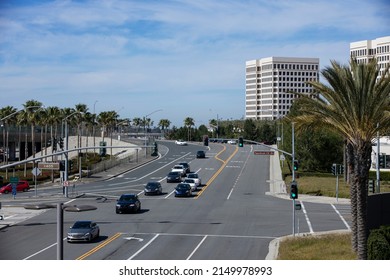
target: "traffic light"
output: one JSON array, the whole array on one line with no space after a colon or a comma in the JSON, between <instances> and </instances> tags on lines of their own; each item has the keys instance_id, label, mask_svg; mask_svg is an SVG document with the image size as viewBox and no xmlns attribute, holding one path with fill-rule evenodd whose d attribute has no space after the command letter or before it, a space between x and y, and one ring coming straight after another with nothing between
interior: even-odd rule
<instances>
[{"instance_id":1,"label":"traffic light","mask_svg":"<svg viewBox=\"0 0 390 280\"><path fill-rule=\"evenodd\" d=\"M299 164L298 160L294 160L293 165L294 171L298 171L299 165Z\"/></svg>"},{"instance_id":2,"label":"traffic light","mask_svg":"<svg viewBox=\"0 0 390 280\"><path fill-rule=\"evenodd\" d=\"M54 137L53 138L52 144L53 142L52 149L53 151L57 151L57 139L58 138Z\"/></svg>"},{"instance_id":3,"label":"traffic light","mask_svg":"<svg viewBox=\"0 0 390 280\"><path fill-rule=\"evenodd\" d=\"M239 137L238 141L238 145L239 147L243 147L244 145L244 141L243 137Z\"/></svg>"},{"instance_id":4,"label":"traffic light","mask_svg":"<svg viewBox=\"0 0 390 280\"><path fill-rule=\"evenodd\" d=\"M298 197L298 186L297 182L292 182L290 185L290 198L293 199L297 199Z\"/></svg>"},{"instance_id":5,"label":"traffic light","mask_svg":"<svg viewBox=\"0 0 390 280\"><path fill-rule=\"evenodd\" d=\"M380 154L379 157L379 167L381 168L385 168L386 166L386 154L382 153L384 154Z\"/></svg>"},{"instance_id":6,"label":"traffic light","mask_svg":"<svg viewBox=\"0 0 390 280\"><path fill-rule=\"evenodd\" d=\"M337 173L337 164L334 163L332 166L332 169L331 170L333 175L336 175Z\"/></svg>"},{"instance_id":7,"label":"traffic light","mask_svg":"<svg viewBox=\"0 0 390 280\"><path fill-rule=\"evenodd\" d=\"M60 160L59 163L59 170L61 171L65 171L65 160Z\"/></svg>"},{"instance_id":8,"label":"traffic light","mask_svg":"<svg viewBox=\"0 0 390 280\"><path fill-rule=\"evenodd\" d=\"M341 163L339 166L338 174L343 174L344 172L344 167Z\"/></svg>"},{"instance_id":9,"label":"traffic light","mask_svg":"<svg viewBox=\"0 0 390 280\"><path fill-rule=\"evenodd\" d=\"M208 146L209 144L209 139L207 135L206 134L203 138L203 140L204 146Z\"/></svg>"},{"instance_id":10,"label":"traffic light","mask_svg":"<svg viewBox=\"0 0 390 280\"><path fill-rule=\"evenodd\" d=\"M152 156L157 156L158 154L158 146L156 142L155 142L153 147L153 151L151 155Z\"/></svg>"},{"instance_id":11,"label":"traffic light","mask_svg":"<svg viewBox=\"0 0 390 280\"><path fill-rule=\"evenodd\" d=\"M59 143L60 149L63 149L64 147L64 139L61 137L60 136Z\"/></svg>"},{"instance_id":12,"label":"traffic light","mask_svg":"<svg viewBox=\"0 0 390 280\"><path fill-rule=\"evenodd\" d=\"M99 155L102 157L104 157L106 154L106 150L105 145L106 147L106 143L105 141L101 141L100 144L101 147L99 151Z\"/></svg>"}]
</instances>

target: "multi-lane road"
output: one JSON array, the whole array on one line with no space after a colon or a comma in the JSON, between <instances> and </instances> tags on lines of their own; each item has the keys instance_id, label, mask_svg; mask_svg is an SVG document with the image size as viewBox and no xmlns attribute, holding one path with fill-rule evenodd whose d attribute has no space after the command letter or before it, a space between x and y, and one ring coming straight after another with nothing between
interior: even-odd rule
<instances>
[{"instance_id":1,"label":"multi-lane road","mask_svg":"<svg viewBox=\"0 0 390 280\"><path fill-rule=\"evenodd\" d=\"M24 203L32 204L41 202L52 203L61 201L68 205L94 205L98 210L78 213L64 212L64 238L69 227L77 220L95 220L100 227L100 237L90 243L82 243L68 244L64 239L63 244L64 259L111 260L187 260L259 260L267 258L270 240L292 234L292 205L291 200L279 198L265 194L269 192L270 156L254 155L254 147L247 145L240 148L234 145L210 143L209 147L192 144L185 146L178 146L170 141L159 142L161 156L156 160L108 180L78 185L75 191L83 195L73 199L66 199L61 196L58 187L41 190L39 199L32 197L22 199L25 194L17 194L22 198L17 201L2 199L3 203L13 204ZM0 231L0 259L16 259L47 260L56 259L57 213L55 209L50 209L26 221ZM347 228L349 205L340 205L309 203L302 203L303 210L296 211L297 231L302 232L326 231ZM174 196L175 183L167 183L165 177L173 165L183 161L190 162L191 171L199 174L202 179L202 188L190 198L178 198ZM116 199L123 193L138 193L142 204L142 210L135 214L115 214ZM149 181L161 181L163 188L163 194L155 196L144 196L143 187ZM198 159L194 156L198 150L206 150L206 158Z\"/></svg>"}]
</instances>

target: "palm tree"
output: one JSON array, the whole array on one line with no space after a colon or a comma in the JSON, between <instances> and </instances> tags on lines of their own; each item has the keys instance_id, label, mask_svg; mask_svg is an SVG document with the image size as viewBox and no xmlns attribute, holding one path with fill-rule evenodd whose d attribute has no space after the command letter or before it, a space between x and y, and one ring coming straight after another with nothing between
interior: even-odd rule
<instances>
[{"instance_id":1,"label":"palm tree","mask_svg":"<svg viewBox=\"0 0 390 280\"><path fill-rule=\"evenodd\" d=\"M132 120L133 124L137 127L137 133L139 132L139 128L142 123L142 119L138 117L133 118L133 122Z\"/></svg>"},{"instance_id":2,"label":"palm tree","mask_svg":"<svg viewBox=\"0 0 390 280\"><path fill-rule=\"evenodd\" d=\"M188 130L188 140L189 142L191 137L190 135L190 131L191 127L195 124L194 121L194 119L190 117L187 117L186 119L185 117L184 124L187 128Z\"/></svg>"},{"instance_id":3,"label":"palm tree","mask_svg":"<svg viewBox=\"0 0 390 280\"><path fill-rule=\"evenodd\" d=\"M42 103L38 101L34 100L28 100L24 105L23 103L24 109L25 110L21 113L24 114L27 121L30 124L31 128L32 149L32 153L34 159L35 157L36 150L35 143L35 126L39 121L39 112L38 112L42 106Z\"/></svg>"},{"instance_id":4,"label":"palm tree","mask_svg":"<svg viewBox=\"0 0 390 280\"><path fill-rule=\"evenodd\" d=\"M162 130L165 135L165 129L169 127L171 123L168 119L161 119L159 122L158 126L161 127Z\"/></svg>"},{"instance_id":5,"label":"palm tree","mask_svg":"<svg viewBox=\"0 0 390 280\"><path fill-rule=\"evenodd\" d=\"M0 109L0 118L2 121L1 126L3 126L3 160L5 164L7 164L9 159L9 124L15 123L16 119L17 109L11 106L7 106L5 107ZM6 180L8 177L8 168L6 168Z\"/></svg>"},{"instance_id":6,"label":"palm tree","mask_svg":"<svg viewBox=\"0 0 390 280\"><path fill-rule=\"evenodd\" d=\"M379 76L376 60L372 60L367 64L359 64L352 59L349 65L341 65L335 61L331 61L331 66L327 67L320 72L329 84L317 82L307 82L314 87L316 92L324 97L315 99L307 97L301 99L300 115L294 118L298 130L311 127L327 127L346 138L346 152L347 170L350 180L350 189L352 224L352 247L357 252L359 259L367 259L367 239L368 235L367 214L368 181L371 162L372 142L378 131L384 131L390 129L390 82L389 67L385 70L386 75Z\"/></svg>"}]
</instances>

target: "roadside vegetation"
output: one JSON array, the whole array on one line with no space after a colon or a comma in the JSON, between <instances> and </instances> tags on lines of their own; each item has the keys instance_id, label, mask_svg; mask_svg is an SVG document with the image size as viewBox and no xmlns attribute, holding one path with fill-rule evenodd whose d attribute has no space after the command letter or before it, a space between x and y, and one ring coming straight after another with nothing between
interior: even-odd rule
<instances>
[{"instance_id":1,"label":"roadside vegetation","mask_svg":"<svg viewBox=\"0 0 390 280\"><path fill-rule=\"evenodd\" d=\"M357 260L358 258L356 253L352 248L351 237L351 233L333 233L335 234L330 234L310 236L302 236L290 237L282 240L279 245L279 251L277 259L280 260Z\"/></svg>"}]
</instances>

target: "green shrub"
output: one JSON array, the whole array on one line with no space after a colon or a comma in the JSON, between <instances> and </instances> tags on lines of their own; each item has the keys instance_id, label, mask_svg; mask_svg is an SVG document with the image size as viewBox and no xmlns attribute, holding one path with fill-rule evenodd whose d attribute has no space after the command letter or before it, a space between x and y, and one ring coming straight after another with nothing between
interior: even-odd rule
<instances>
[{"instance_id":1,"label":"green shrub","mask_svg":"<svg viewBox=\"0 0 390 280\"><path fill-rule=\"evenodd\" d=\"M378 229L375 229L371 231L367 241L368 251L368 259L371 260L390 260L390 226L382 226Z\"/></svg>"}]
</instances>

